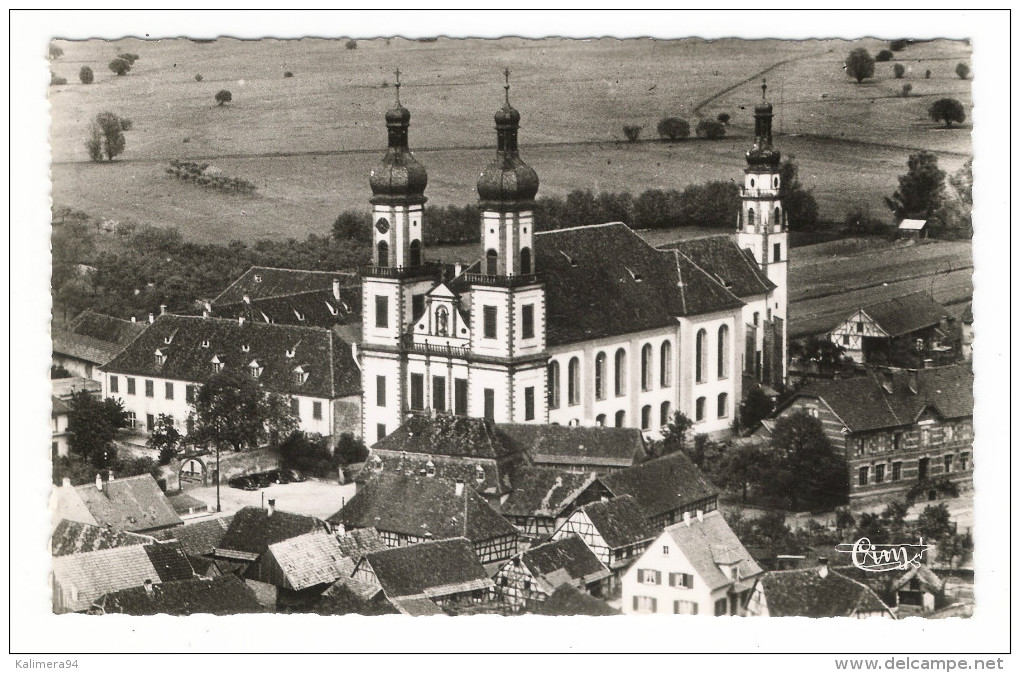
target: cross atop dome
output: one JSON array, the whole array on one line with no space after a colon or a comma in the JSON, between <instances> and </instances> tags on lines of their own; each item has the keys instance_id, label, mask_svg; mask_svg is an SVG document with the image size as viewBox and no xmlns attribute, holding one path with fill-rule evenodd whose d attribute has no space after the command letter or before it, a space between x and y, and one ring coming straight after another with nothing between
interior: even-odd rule
<instances>
[{"instance_id":1,"label":"cross atop dome","mask_svg":"<svg viewBox=\"0 0 1020 673\"><path fill-rule=\"evenodd\" d=\"M400 89L401 85L400 80L400 71L399 66L395 71L395 77L396 103L397 107L401 107L400 98Z\"/></svg>"}]
</instances>

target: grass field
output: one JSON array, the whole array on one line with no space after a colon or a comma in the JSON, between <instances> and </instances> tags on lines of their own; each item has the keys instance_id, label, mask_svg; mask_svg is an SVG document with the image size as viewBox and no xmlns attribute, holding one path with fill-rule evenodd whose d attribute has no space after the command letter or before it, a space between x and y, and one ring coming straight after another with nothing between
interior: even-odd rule
<instances>
[{"instance_id":1,"label":"grass field","mask_svg":"<svg viewBox=\"0 0 1020 673\"><path fill-rule=\"evenodd\" d=\"M351 51L338 41L220 40L203 45L187 40L57 42L65 52L51 68L72 83L52 88L53 202L107 218L178 227L186 236L221 242L233 239L302 237L311 232L326 233L338 211L367 207L367 174L386 146L382 114L393 102L393 68L405 70L402 99L412 112L411 144L431 174L427 194L435 204L473 202L476 175L493 155L492 113L502 102L502 67L512 69L511 101L522 111L521 151L543 180L540 194L563 195L573 189L642 191L649 188L676 188L713 179L738 180L753 126L750 108L760 97L761 72L769 80L783 154L795 156L805 185L814 189L823 218L841 220L848 209L861 204L884 218L883 196L891 193L912 149L935 149L945 170L955 171L971 153L969 126L944 132L925 119L925 109L935 96L953 96L970 108L970 83L954 77L955 63L969 62L970 46L960 42L938 41L912 45L896 56L909 70L905 81L892 79L892 63L876 64L876 80L859 85L844 76L841 59L856 44L843 41L633 40L440 40L435 43L362 41ZM713 118L724 110L733 116L727 139L715 142L691 140L672 145L656 142L622 143L624 124L643 124L645 139L653 138L656 121L666 115ZM170 159L201 159L259 186L255 198L229 196L173 181L162 170ZM110 165L89 164L83 143L88 120L105 109L132 120L125 153ZM128 76L116 77L105 65L121 50L141 56ZM82 65L93 67L97 82L88 86L76 83ZM234 93L231 105L216 107L212 96L224 87ZM911 82L915 96L896 98L901 82ZM875 54L884 44L874 40L861 40Z\"/></svg>"}]
</instances>

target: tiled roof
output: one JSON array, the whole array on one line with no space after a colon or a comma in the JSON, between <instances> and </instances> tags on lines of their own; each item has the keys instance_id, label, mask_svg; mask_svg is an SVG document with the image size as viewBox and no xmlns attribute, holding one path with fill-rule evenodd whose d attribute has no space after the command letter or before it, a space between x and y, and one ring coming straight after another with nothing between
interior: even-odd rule
<instances>
[{"instance_id":1,"label":"tiled roof","mask_svg":"<svg viewBox=\"0 0 1020 673\"><path fill-rule=\"evenodd\" d=\"M692 516L689 523L682 522L667 527L664 532L674 540L697 572L700 578L713 590L733 583L734 579L723 574L719 567L720 564L730 565L736 564L740 581L762 573L761 569L728 525L720 512L716 510L704 514L702 520Z\"/></svg>"},{"instance_id":2,"label":"tiled roof","mask_svg":"<svg viewBox=\"0 0 1020 673\"><path fill-rule=\"evenodd\" d=\"M372 449L423 454L497 459L506 457L522 450L521 447L508 446L498 436L496 423L483 419L445 414L415 414L397 429L373 445Z\"/></svg>"},{"instance_id":3,"label":"tiled roof","mask_svg":"<svg viewBox=\"0 0 1020 673\"><path fill-rule=\"evenodd\" d=\"M374 528L359 528L347 532L337 538L342 554L352 559L355 564L361 560L365 554L386 549L386 545Z\"/></svg>"},{"instance_id":4,"label":"tiled roof","mask_svg":"<svg viewBox=\"0 0 1020 673\"><path fill-rule=\"evenodd\" d=\"M580 473L560 471L550 468L526 467L517 471L514 482L514 487L508 498L501 504L500 511L506 516L531 516L551 518L557 516L570 506L583 491L597 479L595 473Z\"/></svg>"},{"instance_id":5,"label":"tiled roof","mask_svg":"<svg viewBox=\"0 0 1020 673\"><path fill-rule=\"evenodd\" d=\"M618 496L628 494L633 496L642 509L650 517L684 508L698 501L717 495L718 491L705 477L699 468L680 451L670 455L648 461L640 465L602 476L599 480L612 494Z\"/></svg>"},{"instance_id":6,"label":"tiled roof","mask_svg":"<svg viewBox=\"0 0 1020 673\"><path fill-rule=\"evenodd\" d=\"M372 601L372 594L380 593L377 586L369 587L365 591L366 585L352 578L341 578L313 602L312 609L318 615L335 615L358 614L369 616L374 616L384 614L397 614L398 612L388 600Z\"/></svg>"},{"instance_id":7,"label":"tiled roof","mask_svg":"<svg viewBox=\"0 0 1020 673\"><path fill-rule=\"evenodd\" d=\"M607 500L590 503L578 510L585 513L610 549L617 549L640 542L653 539L657 533L648 521L648 516L638 505L634 497L629 494Z\"/></svg>"},{"instance_id":8,"label":"tiled roof","mask_svg":"<svg viewBox=\"0 0 1020 673\"><path fill-rule=\"evenodd\" d=\"M110 361L124 348L117 344L106 342L84 335L78 334L65 330L54 328L52 332L52 349L54 353L71 357L98 365L102 365Z\"/></svg>"},{"instance_id":9,"label":"tiled roof","mask_svg":"<svg viewBox=\"0 0 1020 673\"><path fill-rule=\"evenodd\" d=\"M938 325L941 319L952 317L951 313L935 301L924 290L911 294L886 300L881 302L861 307L864 312L874 320L890 336L899 336L930 327Z\"/></svg>"},{"instance_id":10,"label":"tiled roof","mask_svg":"<svg viewBox=\"0 0 1020 673\"><path fill-rule=\"evenodd\" d=\"M465 487L461 496L455 494L456 483L443 478L412 476L382 472L370 479L342 509L328 518L329 523L341 523L347 528L374 528L381 532L389 532L421 537L429 533L437 540L461 537L477 542L515 533L515 529L472 489Z\"/></svg>"},{"instance_id":11,"label":"tiled roof","mask_svg":"<svg viewBox=\"0 0 1020 673\"><path fill-rule=\"evenodd\" d=\"M155 537L165 540L175 539L180 541L185 550L189 555L198 556L212 554L214 550L220 543L234 517L230 516L206 519L156 532Z\"/></svg>"},{"instance_id":12,"label":"tiled roof","mask_svg":"<svg viewBox=\"0 0 1020 673\"><path fill-rule=\"evenodd\" d=\"M252 300L296 294L316 290L331 290L334 278L338 280L343 288L359 284L358 274L347 272L334 272L288 269L253 266L218 296L212 303L217 304L231 304L242 302L245 294Z\"/></svg>"},{"instance_id":13,"label":"tiled roof","mask_svg":"<svg viewBox=\"0 0 1020 673\"><path fill-rule=\"evenodd\" d=\"M550 593L563 583L572 581L587 584L608 577L611 573L579 536L573 535L536 546L522 553L521 560L546 591Z\"/></svg>"},{"instance_id":14,"label":"tiled roof","mask_svg":"<svg viewBox=\"0 0 1020 673\"><path fill-rule=\"evenodd\" d=\"M106 594L94 603L104 614L152 615L162 614L177 615L208 614L225 615L248 613L259 613L264 611L250 588L240 579L232 574L210 578L199 578L155 584L149 589L143 587L133 587Z\"/></svg>"},{"instance_id":15,"label":"tiled roof","mask_svg":"<svg viewBox=\"0 0 1020 673\"><path fill-rule=\"evenodd\" d=\"M560 585L545 601L539 604L535 610L535 614L550 616L613 616L621 614L603 601L579 590L569 583Z\"/></svg>"},{"instance_id":16,"label":"tiled roof","mask_svg":"<svg viewBox=\"0 0 1020 673\"><path fill-rule=\"evenodd\" d=\"M71 409L69 405L63 400L55 396L51 396L51 414L54 418L60 415L65 415L69 413Z\"/></svg>"},{"instance_id":17,"label":"tiled roof","mask_svg":"<svg viewBox=\"0 0 1020 673\"><path fill-rule=\"evenodd\" d=\"M444 611L435 603L431 600L423 596L412 597L393 599L392 603L400 613L409 616L422 616L445 615Z\"/></svg>"},{"instance_id":18,"label":"tiled roof","mask_svg":"<svg viewBox=\"0 0 1020 673\"><path fill-rule=\"evenodd\" d=\"M231 556L235 554L252 559L263 553L269 545L308 533L328 530L321 520L314 517L276 510L270 516L267 509L249 506L236 512L229 527L216 548L216 555Z\"/></svg>"},{"instance_id":19,"label":"tiled roof","mask_svg":"<svg viewBox=\"0 0 1020 673\"><path fill-rule=\"evenodd\" d=\"M318 531L301 535L269 545L266 553L272 557L284 576L285 588L300 591L316 585L328 584L343 576L353 574L355 563L350 557L344 555L336 536L324 531Z\"/></svg>"},{"instance_id":20,"label":"tiled roof","mask_svg":"<svg viewBox=\"0 0 1020 673\"><path fill-rule=\"evenodd\" d=\"M72 320L68 327L69 331L79 335L90 337L109 344L116 344L123 348L147 328L148 322L134 322L91 311L85 311Z\"/></svg>"},{"instance_id":21,"label":"tiled roof","mask_svg":"<svg viewBox=\"0 0 1020 673\"><path fill-rule=\"evenodd\" d=\"M774 617L797 616L818 618L851 616L861 612L888 611L887 607L869 587L830 570L824 579L816 568L798 570L772 571L764 573L759 579L764 592L769 615Z\"/></svg>"},{"instance_id":22,"label":"tiled roof","mask_svg":"<svg viewBox=\"0 0 1020 673\"><path fill-rule=\"evenodd\" d=\"M93 483L70 488L58 488L57 495L61 503L57 509L66 513L68 519L81 520L74 513L80 513L82 505L91 518L83 523L90 523L130 532L139 532L182 524L181 520L151 475L146 474L104 482L102 492Z\"/></svg>"},{"instance_id":23,"label":"tiled roof","mask_svg":"<svg viewBox=\"0 0 1020 673\"><path fill-rule=\"evenodd\" d=\"M386 595L391 600L402 597L423 596L434 598L459 592L493 587L493 583L478 559L470 541L463 537L388 549L367 555L363 561L369 563Z\"/></svg>"},{"instance_id":24,"label":"tiled roof","mask_svg":"<svg viewBox=\"0 0 1020 673\"><path fill-rule=\"evenodd\" d=\"M595 427L554 425L543 425L502 423L496 426L498 434L510 439L504 443L530 454L536 464L554 464L628 467L645 456L644 444L640 430L633 428Z\"/></svg>"},{"instance_id":25,"label":"tiled roof","mask_svg":"<svg viewBox=\"0 0 1020 673\"><path fill-rule=\"evenodd\" d=\"M146 552L161 581L168 581L188 579L195 575L194 571L181 544L177 541L172 540L163 542L158 541L144 546Z\"/></svg>"},{"instance_id":26,"label":"tiled roof","mask_svg":"<svg viewBox=\"0 0 1020 673\"><path fill-rule=\"evenodd\" d=\"M249 366L253 361L262 367L259 383L272 392L330 399L361 394L360 370L354 360L351 347L329 329L270 324L248 320L241 324L235 320L186 316L164 315L157 318L144 333L104 368L111 373L158 377L186 381L203 382L212 376L214 356L223 362L223 369L247 375ZM307 379L302 384L296 381L295 369L300 366L307 372ZM157 348L165 357L164 363L157 366L155 355Z\"/></svg>"},{"instance_id":27,"label":"tiled roof","mask_svg":"<svg viewBox=\"0 0 1020 673\"><path fill-rule=\"evenodd\" d=\"M103 527L67 520L62 520L56 526L51 536L50 549L53 556L63 556L125 546L148 544L155 541L154 537L127 532L111 530Z\"/></svg>"},{"instance_id":28,"label":"tiled roof","mask_svg":"<svg viewBox=\"0 0 1020 673\"><path fill-rule=\"evenodd\" d=\"M524 456L517 455L501 461L490 459L389 451L373 449L369 460L355 478L356 483L363 483L371 479L378 469L377 458L382 462L382 468L385 472L405 474L409 473L421 476L427 475L430 469L434 470L434 476L455 481L460 480L477 492L490 496L502 495L509 492L517 470L517 465L524 461Z\"/></svg>"},{"instance_id":29,"label":"tiled roof","mask_svg":"<svg viewBox=\"0 0 1020 673\"><path fill-rule=\"evenodd\" d=\"M359 284L340 288L339 299L333 294L332 289L306 291L288 295L253 299L247 302L241 301L228 304L218 303L213 306L213 314L220 317L236 320L240 316L259 322L270 322L280 324L326 327L361 322L361 289Z\"/></svg>"},{"instance_id":30,"label":"tiled roof","mask_svg":"<svg viewBox=\"0 0 1020 673\"><path fill-rule=\"evenodd\" d=\"M944 419L966 418L973 415L973 374L967 365L955 365L947 367L917 370L916 375L917 393L910 389L913 373L903 371L891 373L869 370L864 376L838 380L813 380L801 389L793 399L801 397L818 398L824 401L852 433L891 427L912 425L926 407L932 408ZM882 386L891 375L891 394Z\"/></svg>"},{"instance_id":31,"label":"tiled roof","mask_svg":"<svg viewBox=\"0 0 1020 673\"><path fill-rule=\"evenodd\" d=\"M649 245L621 222L539 233L536 237L536 268L545 275L548 346L554 346L675 325L677 316L690 316L739 308L744 304L716 280L688 259L674 251L659 251Z\"/></svg>"},{"instance_id":32,"label":"tiled roof","mask_svg":"<svg viewBox=\"0 0 1020 673\"><path fill-rule=\"evenodd\" d=\"M681 240L658 246L659 250L676 250L714 278L719 281L737 297L746 297L765 294L776 287L761 270L759 266L740 249L730 235L720 235L707 237Z\"/></svg>"}]
</instances>

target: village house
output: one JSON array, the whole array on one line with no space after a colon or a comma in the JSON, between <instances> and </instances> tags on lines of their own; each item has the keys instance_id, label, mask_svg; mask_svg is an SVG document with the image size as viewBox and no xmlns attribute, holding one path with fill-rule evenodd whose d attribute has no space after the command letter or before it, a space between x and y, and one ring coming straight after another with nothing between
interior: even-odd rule
<instances>
[{"instance_id":1,"label":"village house","mask_svg":"<svg viewBox=\"0 0 1020 673\"><path fill-rule=\"evenodd\" d=\"M243 508L235 513L226 531L213 551L214 557L236 564L236 574L245 576L267 551L270 545L309 533L330 531L328 525L321 520L313 517L277 510L275 499L268 499L268 507L264 508L250 506Z\"/></svg>"},{"instance_id":2,"label":"village house","mask_svg":"<svg viewBox=\"0 0 1020 673\"><path fill-rule=\"evenodd\" d=\"M850 502L897 497L919 488L928 496L932 480L947 479L963 489L972 489L973 457L973 374L966 364L947 367L910 371L868 370L865 376L833 381L812 381L779 409L778 417L804 412L819 420L835 451L845 458L849 479Z\"/></svg>"},{"instance_id":3,"label":"village house","mask_svg":"<svg viewBox=\"0 0 1020 673\"><path fill-rule=\"evenodd\" d=\"M899 239L918 239L927 238L928 230L928 224L927 220L905 218L898 223L897 227L897 231Z\"/></svg>"},{"instance_id":4,"label":"village house","mask_svg":"<svg viewBox=\"0 0 1020 673\"><path fill-rule=\"evenodd\" d=\"M125 546L149 544L156 542L156 538L148 535L143 535L122 531L117 531L104 527L74 521L60 520L51 534L49 546L50 554L55 557L89 552Z\"/></svg>"},{"instance_id":5,"label":"village house","mask_svg":"<svg viewBox=\"0 0 1020 673\"><path fill-rule=\"evenodd\" d=\"M73 375L101 381L103 377L101 369L143 331L148 323L124 320L90 311L86 311L78 315L65 329L53 326L51 330L53 359L53 364L64 368Z\"/></svg>"},{"instance_id":6,"label":"village house","mask_svg":"<svg viewBox=\"0 0 1020 673\"><path fill-rule=\"evenodd\" d=\"M105 368L104 395L121 400L134 428L151 433L159 414L166 414L184 435L189 431L188 421L198 388L217 373L232 372L256 381L267 391L286 396L298 423L298 429L331 437L346 431L357 431L360 417L360 376L352 347L329 329L263 323L244 319L232 320L167 314L160 316Z\"/></svg>"},{"instance_id":7,"label":"village house","mask_svg":"<svg viewBox=\"0 0 1020 673\"><path fill-rule=\"evenodd\" d=\"M89 608L89 614L103 615L108 614L122 614L140 616L166 614L174 616L185 616L195 614L211 614L220 616L264 612L262 606L258 603L252 590L240 579L232 575L211 578L204 577L159 583L147 581L140 587L132 587L108 593L97 599Z\"/></svg>"},{"instance_id":8,"label":"village house","mask_svg":"<svg viewBox=\"0 0 1020 673\"><path fill-rule=\"evenodd\" d=\"M825 562L815 568L764 572L757 580L746 604L746 615L753 617L809 617L813 618L846 617L861 619L874 617L889 619L896 619L892 612L869 587L830 569Z\"/></svg>"},{"instance_id":9,"label":"village house","mask_svg":"<svg viewBox=\"0 0 1020 673\"><path fill-rule=\"evenodd\" d=\"M928 360L939 364L949 364L959 353L960 334L955 318L949 311L936 302L924 291L889 299L859 308L832 329L828 336L834 345L842 349L844 356L858 363L922 367Z\"/></svg>"},{"instance_id":10,"label":"village house","mask_svg":"<svg viewBox=\"0 0 1020 673\"><path fill-rule=\"evenodd\" d=\"M832 571L869 587L894 614L898 619L907 616L926 616L938 609L948 606L952 601L946 592L946 582L932 571L929 565L923 564L919 566L877 573L868 571L852 566L841 566L831 567Z\"/></svg>"},{"instance_id":11,"label":"village house","mask_svg":"<svg viewBox=\"0 0 1020 673\"><path fill-rule=\"evenodd\" d=\"M54 521L66 520L104 527L117 531L151 534L162 529L180 526L182 521L152 476L147 474L117 479L110 473L110 479L106 481L98 473L95 483L72 487L69 479L65 478L61 487L54 488L52 492Z\"/></svg>"},{"instance_id":12,"label":"village house","mask_svg":"<svg viewBox=\"0 0 1020 673\"><path fill-rule=\"evenodd\" d=\"M740 615L755 578L763 572L717 510L685 517L684 521L667 527L622 576L622 606L624 614Z\"/></svg>"},{"instance_id":13,"label":"village house","mask_svg":"<svg viewBox=\"0 0 1020 673\"><path fill-rule=\"evenodd\" d=\"M613 573L608 586L608 591L615 591L624 572L647 548L659 532L651 526L645 513L641 510L633 496L626 495L610 499L602 500L585 505L576 510L552 536L556 540L577 535Z\"/></svg>"},{"instance_id":14,"label":"village house","mask_svg":"<svg viewBox=\"0 0 1020 673\"><path fill-rule=\"evenodd\" d=\"M547 538L563 524L576 507L578 499L597 478L595 473L562 472L551 468L525 467L515 471L513 490L499 508L500 513L517 528L522 537L532 540Z\"/></svg>"},{"instance_id":15,"label":"village house","mask_svg":"<svg viewBox=\"0 0 1020 673\"><path fill-rule=\"evenodd\" d=\"M517 553L517 531L477 493L463 483L441 478L383 472L377 474L364 484L344 507L327 519L330 524L344 530L375 528L387 547L401 547L427 541L464 537L471 542L482 564L491 564L508 559Z\"/></svg>"},{"instance_id":16,"label":"village house","mask_svg":"<svg viewBox=\"0 0 1020 673\"><path fill-rule=\"evenodd\" d=\"M570 584L596 597L600 597L608 593L608 580L612 574L580 537L572 535L532 547L516 556L502 567L494 577L498 597L516 612L524 610L533 611L537 604L545 601L561 585Z\"/></svg>"},{"instance_id":17,"label":"village house","mask_svg":"<svg viewBox=\"0 0 1020 673\"><path fill-rule=\"evenodd\" d=\"M276 586L278 605L306 603L323 592L339 578L353 574L355 561L343 553L336 535L323 530L317 530L271 544L247 569L245 578Z\"/></svg>"},{"instance_id":18,"label":"village house","mask_svg":"<svg viewBox=\"0 0 1020 673\"><path fill-rule=\"evenodd\" d=\"M378 588L401 613L414 616L444 614L444 608L451 609L461 605L471 605L490 600L494 585L487 572L476 556L475 547L469 539L460 537L399 547L366 554L358 564L353 574L355 579Z\"/></svg>"},{"instance_id":19,"label":"village house","mask_svg":"<svg viewBox=\"0 0 1020 673\"><path fill-rule=\"evenodd\" d=\"M593 427L561 425L535 425L512 423L500 423L495 426L508 443L528 453L534 465L568 472L605 474L630 467L642 462L647 456L643 435L638 429L599 426Z\"/></svg>"},{"instance_id":20,"label":"village house","mask_svg":"<svg viewBox=\"0 0 1020 673\"><path fill-rule=\"evenodd\" d=\"M71 408L65 401L51 395L51 460L60 457L66 457L68 454L68 421Z\"/></svg>"}]
</instances>

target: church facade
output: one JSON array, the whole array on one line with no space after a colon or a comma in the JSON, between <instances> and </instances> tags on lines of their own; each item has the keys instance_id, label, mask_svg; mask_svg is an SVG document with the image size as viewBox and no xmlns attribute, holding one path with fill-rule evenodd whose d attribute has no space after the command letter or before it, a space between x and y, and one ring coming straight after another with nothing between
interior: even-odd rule
<instances>
[{"instance_id":1,"label":"church facade","mask_svg":"<svg viewBox=\"0 0 1020 673\"><path fill-rule=\"evenodd\" d=\"M504 106L495 113L497 156L482 172L476 185L481 207L479 261L463 269L423 260L426 171L408 146L409 111L399 103L385 115L390 146L372 174L373 264L362 268L362 432L369 445L388 435L413 412L450 413L513 423L635 427L656 438L676 410L694 420L692 432L717 435L730 432L747 376L780 388L786 378L787 225L779 196L779 153L772 145L772 106L763 100L755 109L757 139L748 154L736 235L690 240L655 249L618 221L538 233L534 216L539 177L520 157L518 142L520 113L510 105L508 84Z\"/></svg>"}]
</instances>

